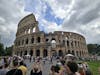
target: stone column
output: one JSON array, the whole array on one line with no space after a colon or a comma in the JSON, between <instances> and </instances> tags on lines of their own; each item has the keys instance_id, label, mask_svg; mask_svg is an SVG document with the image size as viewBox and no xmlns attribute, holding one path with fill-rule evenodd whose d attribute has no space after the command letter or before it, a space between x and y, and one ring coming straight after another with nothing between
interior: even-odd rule
<instances>
[{"instance_id":1,"label":"stone column","mask_svg":"<svg viewBox=\"0 0 100 75\"><path fill-rule=\"evenodd\" d=\"M30 28L30 33L33 33L33 27Z\"/></svg>"},{"instance_id":2,"label":"stone column","mask_svg":"<svg viewBox=\"0 0 100 75\"><path fill-rule=\"evenodd\" d=\"M45 49L41 48L40 49L40 57L43 57L43 50Z\"/></svg>"},{"instance_id":3,"label":"stone column","mask_svg":"<svg viewBox=\"0 0 100 75\"><path fill-rule=\"evenodd\" d=\"M36 57L36 49L33 48L33 56Z\"/></svg>"},{"instance_id":4,"label":"stone column","mask_svg":"<svg viewBox=\"0 0 100 75\"><path fill-rule=\"evenodd\" d=\"M48 50L48 55L50 59L51 56L51 47L49 45Z\"/></svg>"},{"instance_id":5,"label":"stone column","mask_svg":"<svg viewBox=\"0 0 100 75\"><path fill-rule=\"evenodd\" d=\"M35 35L34 40L35 45L37 42L37 37Z\"/></svg>"}]
</instances>

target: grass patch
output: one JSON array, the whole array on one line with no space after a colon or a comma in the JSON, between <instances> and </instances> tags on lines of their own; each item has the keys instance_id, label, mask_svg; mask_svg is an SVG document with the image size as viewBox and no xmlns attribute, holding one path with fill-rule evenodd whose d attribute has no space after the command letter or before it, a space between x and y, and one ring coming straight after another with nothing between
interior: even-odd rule
<instances>
[{"instance_id":1,"label":"grass patch","mask_svg":"<svg viewBox=\"0 0 100 75\"><path fill-rule=\"evenodd\" d=\"M89 65L91 72L92 70L93 75L100 75L98 71L98 69L100 66L100 61L90 61L92 62L88 62L88 66Z\"/></svg>"}]
</instances>

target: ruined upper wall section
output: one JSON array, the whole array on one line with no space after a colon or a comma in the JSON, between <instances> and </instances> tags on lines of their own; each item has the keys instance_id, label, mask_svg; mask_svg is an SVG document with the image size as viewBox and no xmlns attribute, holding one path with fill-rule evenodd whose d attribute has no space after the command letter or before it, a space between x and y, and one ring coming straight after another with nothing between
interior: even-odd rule
<instances>
[{"instance_id":1,"label":"ruined upper wall section","mask_svg":"<svg viewBox=\"0 0 100 75\"><path fill-rule=\"evenodd\" d=\"M39 32L38 21L36 21L36 19L34 15L33 14L29 14L29 15L25 17L18 23L18 27L17 31L16 36L19 36L25 34L26 35L28 33Z\"/></svg>"}]
</instances>

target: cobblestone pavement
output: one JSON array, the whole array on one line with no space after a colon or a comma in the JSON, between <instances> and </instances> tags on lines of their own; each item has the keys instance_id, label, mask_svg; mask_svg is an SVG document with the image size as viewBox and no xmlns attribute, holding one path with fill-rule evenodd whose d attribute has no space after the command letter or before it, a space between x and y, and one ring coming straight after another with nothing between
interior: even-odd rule
<instances>
[{"instance_id":1,"label":"cobblestone pavement","mask_svg":"<svg viewBox=\"0 0 100 75\"><path fill-rule=\"evenodd\" d=\"M50 64L47 60L45 64L42 63L43 68L43 72L42 75L49 75L50 67L52 64ZM30 75L30 71L32 70L33 64L35 62L31 62L28 60L23 61L25 62L28 68L28 70L27 75ZM57 63L55 62L57 61L53 61L53 64Z\"/></svg>"}]
</instances>

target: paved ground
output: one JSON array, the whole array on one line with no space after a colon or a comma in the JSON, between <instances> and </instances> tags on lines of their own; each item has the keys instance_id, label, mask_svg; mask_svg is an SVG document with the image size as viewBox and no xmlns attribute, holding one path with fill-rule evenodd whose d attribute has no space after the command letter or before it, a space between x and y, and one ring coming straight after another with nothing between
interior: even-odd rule
<instances>
[{"instance_id":1,"label":"paved ground","mask_svg":"<svg viewBox=\"0 0 100 75\"><path fill-rule=\"evenodd\" d=\"M49 75L50 67L52 64L50 64L47 60L45 64L42 63L43 69L43 75ZM32 70L33 64L35 62L29 62L29 60L25 60L26 66L27 64L28 70L27 75L30 75L30 71ZM54 64L57 62L54 60L53 63Z\"/></svg>"}]
</instances>

